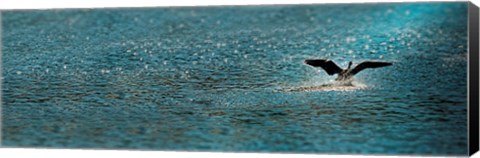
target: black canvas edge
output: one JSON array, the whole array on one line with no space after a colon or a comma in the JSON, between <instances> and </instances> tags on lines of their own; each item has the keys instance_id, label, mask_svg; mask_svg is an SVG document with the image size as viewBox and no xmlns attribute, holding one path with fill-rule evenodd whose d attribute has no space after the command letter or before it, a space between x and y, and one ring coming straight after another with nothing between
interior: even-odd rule
<instances>
[{"instance_id":1,"label":"black canvas edge","mask_svg":"<svg viewBox=\"0 0 480 158\"><path fill-rule=\"evenodd\" d=\"M476 153L479 149L479 9L476 5L469 1L468 14L468 53L469 51L468 58L468 81L469 79L468 88L468 149L470 156Z\"/></svg>"}]
</instances>

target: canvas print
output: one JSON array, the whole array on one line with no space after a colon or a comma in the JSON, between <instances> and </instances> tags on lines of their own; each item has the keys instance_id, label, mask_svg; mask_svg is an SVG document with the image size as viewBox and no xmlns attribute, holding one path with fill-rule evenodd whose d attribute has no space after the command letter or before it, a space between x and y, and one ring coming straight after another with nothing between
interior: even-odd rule
<instances>
[{"instance_id":1,"label":"canvas print","mask_svg":"<svg viewBox=\"0 0 480 158\"><path fill-rule=\"evenodd\" d=\"M1 145L5 147L111 149L140 150L292 153L402 155L466 155L468 151L467 122L468 2L420 2L416 3L389 3L227 6L130 8L21 10L1 10L2 26Z\"/></svg>"}]
</instances>

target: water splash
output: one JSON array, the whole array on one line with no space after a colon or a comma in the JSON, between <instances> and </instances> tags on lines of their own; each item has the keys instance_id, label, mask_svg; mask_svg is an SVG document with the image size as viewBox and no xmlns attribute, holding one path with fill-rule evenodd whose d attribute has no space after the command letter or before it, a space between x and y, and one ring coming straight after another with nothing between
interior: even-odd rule
<instances>
[{"instance_id":1,"label":"water splash","mask_svg":"<svg viewBox=\"0 0 480 158\"><path fill-rule=\"evenodd\" d=\"M306 92L325 91L351 91L363 89L367 88L367 86L359 81L350 80L348 81L330 81L330 82L318 85L304 85L306 86L295 87L283 88L282 91L289 92Z\"/></svg>"}]
</instances>

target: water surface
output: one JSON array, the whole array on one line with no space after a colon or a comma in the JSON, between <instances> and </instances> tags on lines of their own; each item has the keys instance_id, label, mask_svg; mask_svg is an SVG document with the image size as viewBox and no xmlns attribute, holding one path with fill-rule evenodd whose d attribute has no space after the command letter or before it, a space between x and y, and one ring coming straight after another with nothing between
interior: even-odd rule
<instances>
[{"instance_id":1,"label":"water surface","mask_svg":"<svg viewBox=\"0 0 480 158\"><path fill-rule=\"evenodd\" d=\"M336 4L318 5L154 8L2 11L2 145L12 147L96 148L118 149L227 151L244 152L284 152L358 154L394 154L467 155L467 2L449 3ZM393 62L393 66L366 70L355 76L355 87L346 89L339 87L301 90L301 87L315 87L332 83L336 76L329 76L322 70L303 64L303 59L328 58L345 68L349 60L356 64L365 60L380 60ZM300 88L297 92L284 90Z\"/></svg>"}]
</instances>

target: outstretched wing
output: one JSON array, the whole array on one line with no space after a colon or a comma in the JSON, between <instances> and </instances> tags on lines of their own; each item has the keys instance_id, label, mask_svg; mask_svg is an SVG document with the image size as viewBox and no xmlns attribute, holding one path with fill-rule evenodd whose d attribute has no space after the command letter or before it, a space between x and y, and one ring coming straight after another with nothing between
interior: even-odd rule
<instances>
[{"instance_id":1,"label":"outstretched wing","mask_svg":"<svg viewBox=\"0 0 480 158\"><path fill-rule=\"evenodd\" d=\"M389 66L393 64L389 62L373 61L365 61L361 63L356 66L351 70L351 74L354 75L363 70L367 68L377 68L387 66Z\"/></svg>"},{"instance_id":2,"label":"outstretched wing","mask_svg":"<svg viewBox=\"0 0 480 158\"><path fill-rule=\"evenodd\" d=\"M336 65L333 61L325 59L308 59L304 61L307 64L316 67L320 67L324 69L327 73L329 75L333 75L342 71L342 69Z\"/></svg>"}]
</instances>

